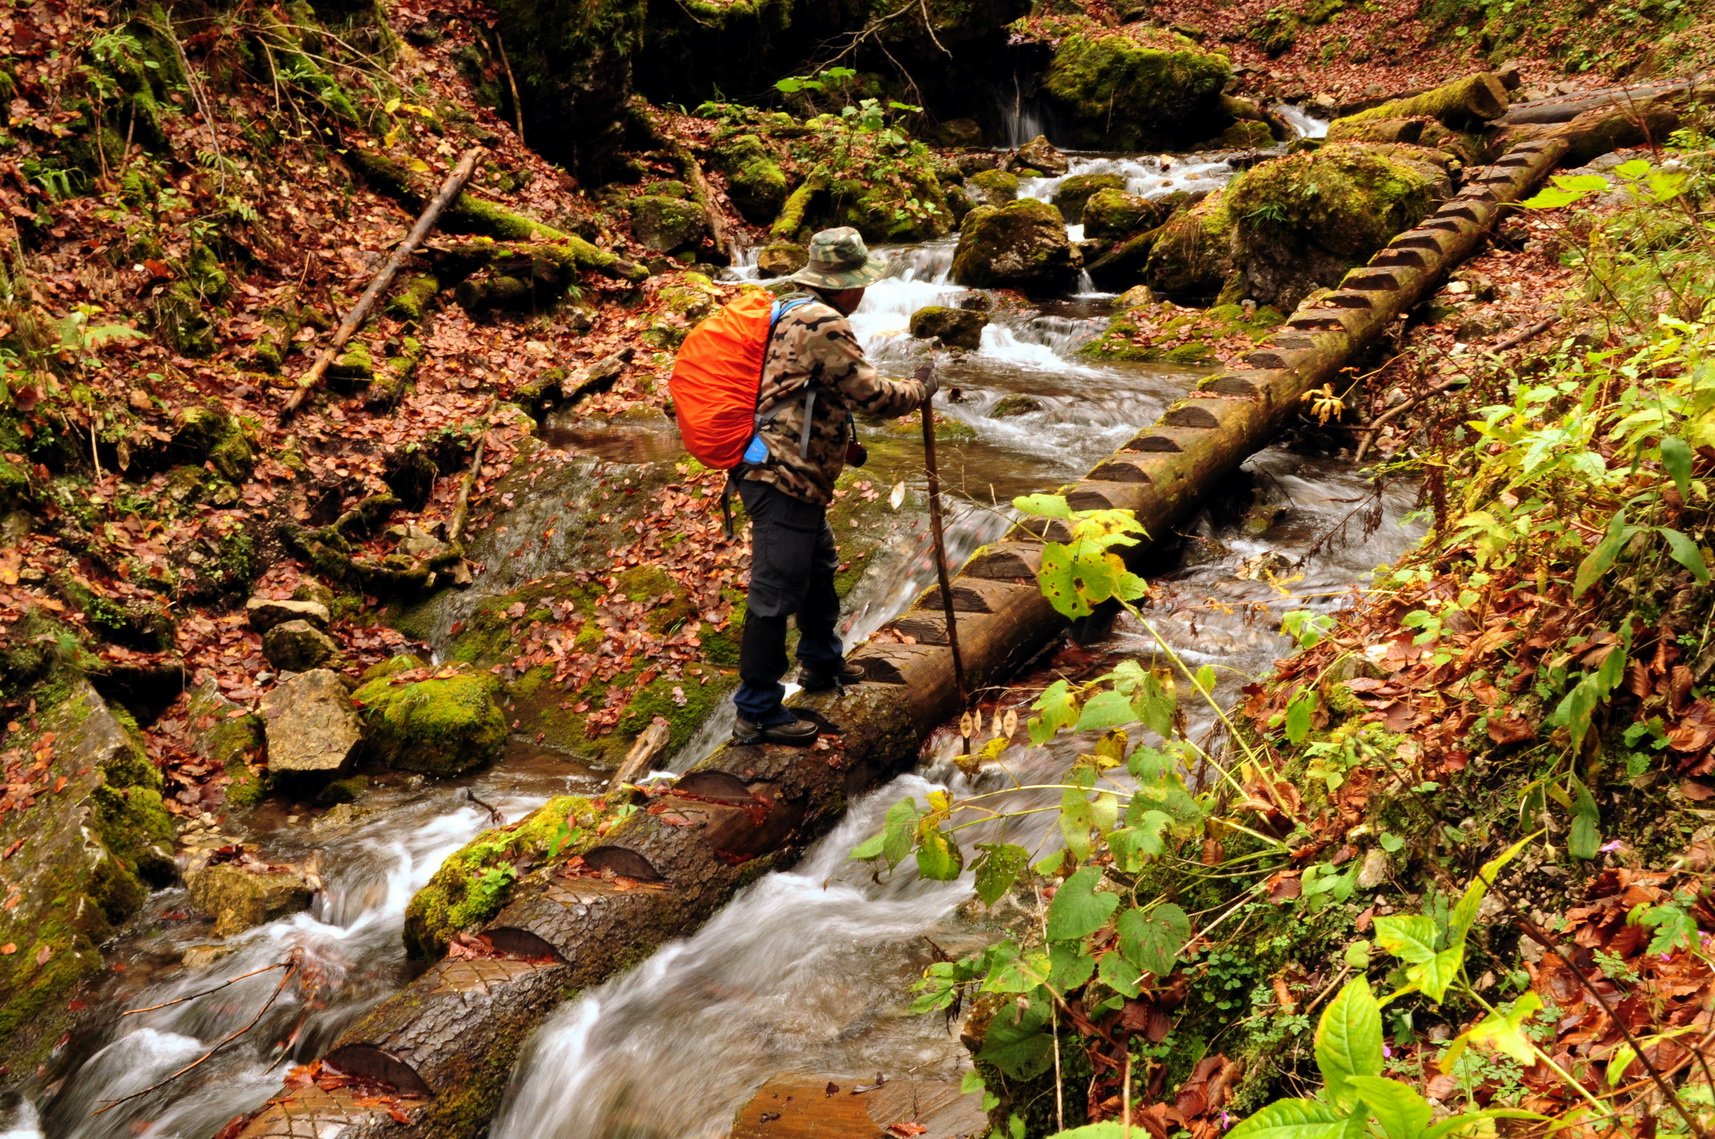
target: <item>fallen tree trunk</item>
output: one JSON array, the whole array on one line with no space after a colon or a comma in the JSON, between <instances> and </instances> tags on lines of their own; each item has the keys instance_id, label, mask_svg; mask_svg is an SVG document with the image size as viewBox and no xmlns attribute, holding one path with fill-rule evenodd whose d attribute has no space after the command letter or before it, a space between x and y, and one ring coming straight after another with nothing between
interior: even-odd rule
<instances>
[{"instance_id":1,"label":"fallen tree trunk","mask_svg":"<svg viewBox=\"0 0 1715 1139\"><path fill-rule=\"evenodd\" d=\"M315 1120L339 1121L343 1139L377 1136L475 1136L497 1104L524 1039L555 1002L605 980L701 923L743 885L791 861L838 819L846 801L915 764L922 739L961 708L937 586L895 623L917 643L873 643L853 653L867 681L802 704L838 732L810 751L763 747L724 747L611 831L576 872L550 866L517 885L512 901L484 931L506 960L445 960L347 1030L326 1059L330 1065L430 1097L397 1106L411 1121L397 1124L385 1109L364 1107L355 1093L288 1090L241 1133L250 1139L317 1133ZM1240 367L1215 374L1082 480L1063 489L1074 508L1129 508L1158 539L1195 509L1198 495L1271 440L1311 390L1331 381L1398 316L1426 298L1450 269L1476 249L1508 203L1528 192L1570 148L1565 137L1530 141L1476 175L1460 194L1346 277L1339 289L1302 308ZM1064 535L1058 523L1017 527L1006 539L974 554L949 589L971 687L1004 682L1064 627L1034 581L1045 540Z\"/></svg>"},{"instance_id":2,"label":"fallen tree trunk","mask_svg":"<svg viewBox=\"0 0 1715 1139\"><path fill-rule=\"evenodd\" d=\"M471 148L462 156L435 196L426 206L404 240L399 244L337 328L330 342L300 381L282 409L282 419L293 415L318 385L337 355L367 318L375 303L390 285L402 265L433 227L449 204L459 195L470 178L481 155L480 148Z\"/></svg>"},{"instance_id":3,"label":"fallen tree trunk","mask_svg":"<svg viewBox=\"0 0 1715 1139\"><path fill-rule=\"evenodd\" d=\"M1389 101L1336 120L1329 129L1352 123L1421 118L1432 118L1455 130L1482 125L1503 115L1508 109L1510 96L1502 79L1494 73L1484 72L1457 80L1421 94Z\"/></svg>"},{"instance_id":4,"label":"fallen tree trunk","mask_svg":"<svg viewBox=\"0 0 1715 1139\"><path fill-rule=\"evenodd\" d=\"M1609 88L1514 103L1496 122L1501 126L1568 123L1589 111L1639 105L1669 96L1689 93L1701 88L1707 89L1715 80L1715 75L1704 75L1686 79L1658 81L1615 88Z\"/></svg>"}]
</instances>

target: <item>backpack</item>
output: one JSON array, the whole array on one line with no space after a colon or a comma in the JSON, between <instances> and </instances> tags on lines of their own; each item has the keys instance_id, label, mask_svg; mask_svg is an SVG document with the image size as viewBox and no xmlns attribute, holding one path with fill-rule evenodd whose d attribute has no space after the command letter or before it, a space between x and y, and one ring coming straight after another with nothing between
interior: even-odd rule
<instances>
[{"instance_id":1,"label":"backpack","mask_svg":"<svg viewBox=\"0 0 1715 1139\"><path fill-rule=\"evenodd\" d=\"M699 323L688 334L679 351L669 379L669 388L679 429L687 451L706 467L731 471L745 461L759 462L767 456L756 436L763 419L758 406L762 370L769 344L779 317L811 298L780 301L761 290L748 290ZM749 450L754 441L759 450Z\"/></svg>"}]
</instances>

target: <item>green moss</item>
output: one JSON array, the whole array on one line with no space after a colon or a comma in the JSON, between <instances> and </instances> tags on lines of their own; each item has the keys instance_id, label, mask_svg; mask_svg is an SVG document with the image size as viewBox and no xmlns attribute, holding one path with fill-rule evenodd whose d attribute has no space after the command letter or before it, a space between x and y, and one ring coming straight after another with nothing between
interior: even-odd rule
<instances>
[{"instance_id":1,"label":"green moss","mask_svg":"<svg viewBox=\"0 0 1715 1139\"><path fill-rule=\"evenodd\" d=\"M1053 198L1053 203L1060 211L1068 224L1082 224L1086 202L1099 191L1124 191L1125 179L1117 174L1096 173L1073 175L1064 180Z\"/></svg>"},{"instance_id":2,"label":"green moss","mask_svg":"<svg viewBox=\"0 0 1715 1139\"><path fill-rule=\"evenodd\" d=\"M658 717L666 721L670 727L669 750L682 746L732 687L731 679L718 671L690 665L682 678L659 677L634 694L616 725L616 733L626 741L636 737Z\"/></svg>"},{"instance_id":3,"label":"green moss","mask_svg":"<svg viewBox=\"0 0 1715 1139\"><path fill-rule=\"evenodd\" d=\"M389 315L412 324L419 324L424 320L429 305L440 289L439 279L431 274L420 274L408 278L401 288L389 299L386 310Z\"/></svg>"},{"instance_id":4,"label":"green moss","mask_svg":"<svg viewBox=\"0 0 1715 1139\"><path fill-rule=\"evenodd\" d=\"M998 207L977 207L962 222L952 270L954 281L977 287L1014 287L1030 292L1057 292L1071 282L1074 262L1063 219L1055 207L1035 199L1026 199Z\"/></svg>"},{"instance_id":5,"label":"green moss","mask_svg":"<svg viewBox=\"0 0 1715 1139\"><path fill-rule=\"evenodd\" d=\"M973 191L978 204L1000 206L1017 198L1020 180L1013 172L997 169L980 170L969 177L968 182Z\"/></svg>"},{"instance_id":6,"label":"green moss","mask_svg":"<svg viewBox=\"0 0 1715 1139\"><path fill-rule=\"evenodd\" d=\"M1346 144L1331 144L1314 153L1291 155L1255 166L1235 180L1226 195L1227 209L1237 221L1239 247L1288 237L1309 238L1324 249L1355 259L1366 257L1423 216L1433 204L1442 185L1439 175L1429 164L1404 161L1376 148Z\"/></svg>"},{"instance_id":7,"label":"green moss","mask_svg":"<svg viewBox=\"0 0 1715 1139\"><path fill-rule=\"evenodd\" d=\"M1128 150L1180 145L1200 140L1211 128L1225 125L1218 98L1231 73L1227 57L1203 52L1189 40L1170 32L1131 30L1071 34L1060 41L1042 87L1066 126L1066 142L1075 147Z\"/></svg>"},{"instance_id":8,"label":"green moss","mask_svg":"<svg viewBox=\"0 0 1715 1139\"><path fill-rule=\"evenodd\" d=\"M806 219L817 196L825 191L826 183L824 179L813 177L806 180L790 193L770 229L771 238L783 241L798 241L806 235Z\"/></svg>"},{"instance_id":9,"label":"green moss","mask_svg":"<svg viewBox=\"0 0 1715 1139\"><path fill-rule=\"evenodd\" d=\"M559 796L513 825L487 830L445 860L426 885L408 902L403 933L407 951L418 960L438 958L456 933L486 923L499 913L510 897L512 886L519 876L551 857L567 856L587 847L602 816L591 800L578 796Z\"/></svg>"},{"instance_id":10,"label":"green moss","mask_svg":"<svg viewBox=\"0 0 1715 1139\"><path fill-rule=\"evenodd\" d=\"M507 734L506 721L499 704L501 684L492 674L466 668L453 676L399 684L390 677L371 680L353 693L364 723L366 747L395 769L442 775L456 774L487 763L499 754Z\"/></svg>"},{"instance_id":11,"label":"green moss","mask_svg":"<svg viewBox=\"0 0 1715 1139\"><path fill-rule=\"evenodd\" d=\"M375 373L375 364L368 346L362 341L353 341L326 371L330 381L352 384L368 384L373 380Z\"/></svg>"}]
</instances>

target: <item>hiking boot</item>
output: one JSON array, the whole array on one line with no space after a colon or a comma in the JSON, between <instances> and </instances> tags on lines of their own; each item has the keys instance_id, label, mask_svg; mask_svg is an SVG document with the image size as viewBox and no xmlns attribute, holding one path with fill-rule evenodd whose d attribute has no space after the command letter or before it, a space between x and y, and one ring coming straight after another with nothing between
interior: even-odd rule
<instances>
[{"instance_id":1,"label":"hiking boot","mask_svg":"<svg viewBox=\"0 0 1715 1139\"><path fill-rule=\"evenodd\" d=\"M772 743L790 746L808 746L817 739L821 728L814 721L796 718L779 724L760 725L740 716L736 719L732 735L732 742L742 745Z\"/></svg>"},{"instance_id":2,"label":"hiking boot","mask_svg":"<svg viewBox=\"0 0 1715 1139\"><path fill-rule=\"evenodd\" d=\"M867 678L863 668L857 664L841 661L830 669L805 662L800 669L798 682L802 691L813 692L859 683Z\"/></svg>"}]
</instances>

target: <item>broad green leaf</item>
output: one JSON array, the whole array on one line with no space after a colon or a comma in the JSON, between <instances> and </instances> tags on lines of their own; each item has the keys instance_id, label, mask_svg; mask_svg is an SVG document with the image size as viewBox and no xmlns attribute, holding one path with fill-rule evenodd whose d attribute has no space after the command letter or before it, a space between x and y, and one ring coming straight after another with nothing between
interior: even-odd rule
<instances>
[{"instance_id":1,"label":"broad green leaf","mask_svg":"<svg viewBox=\"0 0 1715 1139\"><path fill-rule=\"evenodd\" d=\"M1552 180L1556 185L1565 190L1583 193L1602 193L1607 191L1611 185L1606 178L1599 174L1583 174L1581 175L1555 175Z\"/></svg>"},{"instance_id":2,"label":"broad green leaf","mask_svg":"<svg viewBox=\"0 0 1715 1139\"><path fill-rule=\"evenodd\" d=\"M1053 942L1085 937L1102 927L1119 904L1119 897L1113 893L1099 892L1095 888L1102 878L1102 871L1094 867L1085 867L1072 874L1061 886L1048 906L1046 937Z\"/></svg>"},{"instance_id":3,"label":"broad green leaf","mask_svg":"<svg viewBox=\"0 0 1715 1139\"><path fill-rule=\"evenodd\" d=\"M949 881L957 878L963 869L963 855L958 845L946 832L936 829L923 834L916 855L919 872L925 878L940 881Z\"/></svg>"},{"instance_id":4,"label":"broad green leaf","mask_svg":"<svg viewBox=\"0 0 1715 1139\"><path fill-rule=\"evenodd\" d=\"M1133 707L1137 718L1148 728L1164 738L1171 738L1173 731L1176 702L1176 694L1171 677L1151 670L1143 677L1133 700Z\"/></svg>"},{"instance_id":5,"label":"broad green leaf","mask_svg":"<svg viewBox=\"0 0 1715 1139\"><path fill-rule=\"evenodd\" d=\"M885 818L883 837L883 855L890 868L896 866L909 853L916 834L919 812L915 802L908 798L895 803L888 811Z\"/></svg>"},{"instance_id":6,"label":"broad green leaf","mask_svg":"<svg viewBox=\"0 0 1715 1139\"><path fill-rule=\"evenodd\" d=\"M884 853L885 834L877 833L862 842L851 851L849 858L853 860L868 860L880 857Z\"/></svg>"},{"instance_id":7,"label":"broad green leaf","mask_svg":"<svg viewBox=\"0 0 1715 1139\"><path fill-rule=\"evenodd\" d=\"M1670 555L1675 561L1692 573L1695 580L1700 584L1708 584L1711 579L1710 571L1702 554L1694 540L1681 531L1661 526L1658 531L1667 543Z\"/></svg>"},{"instance_id":8,"label":"broad green leaf","mask_svg":"<svg viewBox=\"0 0 1715 1139\"><path fill-rule=\"evenodd\" d=\"M1690 483L1692 467L1692 450L1685 440L1677 436L1669 436L1662 439L1660 445L1661 460L1663 467L1672 479L1682 499L1688 498L1690 491Z\"/></svg>"},{"instance_id":9,"label":"broad green leaf","mask_svg":"<svg viewBox=\"0 0 1715 1139\"><path fill-rule=\"evenodd\" d=\"M1039 747L1060 730L1075 723L1078 715L1077 703L1066 680L1057 680L1040 694L1031 706L1039 714L1030 720L1028 725L1031 742Z\"/></svg>"},{"instance_id":10,"label":"broad green leaf","mask_svg":"<svg viewBox=\"0 0 1715 1139\"><path fill-rule=\"evenodd\" d=\"M1532 197L1519 203L1524 208L1536 210L1555 209L1562 208L1582 200L1587 194L1548 186Z\"/></svg>"},{"instance_id":11,"label":"broad green leaf","mask_svg":"<svg viewBox=\"0 0 1715 1139\"><path fill-rule=\"evenodd\" d=\"M1377 1076L1355 1075L1347 1077L1347 1086L1370 1112L1381 1128L1386 1139L1420 1139L1433 1120L1433 1111L1427 1100L1414 1089L1397 1081Z\"/></svg>"},{"instance_id":12,"label":"broad green leaf","mask_svg":"<svg viewBox=\"0 0 1715 1139\"><path fill-rule=\"evenodd\" d=\"M1317 1100L1299 1099L1283 1099L1269 1104L1236 1125L1227 1134L1226 1139L1341 1139L1348 1117L1329 1104Z\"/></svg>"},{"instance_id":13,"label":"broad green leaf","mask_svg":"<svg viewBox=\"0 0 1715 1139\"><path fill-rule=\"evenodd\" d=\"M1014 507L1024 513L1035 516L1068 521L1073 520L1073 514L1065 495L1033 494L1026 496L1015 497L1013 501Z\"/></svg>"},{"instance_id":14,"label":"broad green leaf","mask_svg":"<svg viewBox=\"0 0 1715 1139\"><path fill-rule=\"evenodd\" d=\"M1053 1063L1053 1038L1049 1029L1050 1012L1044 1002L1034 1000L1027 1008L1016 1014L1003 1009L991 1022L977 1056L1015 1079L1031 1079L1045 1072Z\"/></svg>"},{"instance_id":15,"label":"broad green leaf","mask_svg":"<svg viewBox=\"0 0 1715 1139\"><path fill-rule=\"evenodd\" d=\"M1134 722L1137 718L1131 702L1118 691L1104 690L1091 697L1084 705L1076 726L1077 731L1102 731Z\"/></svg>"},{"instance_id":16,"label":"broad green leaf","mask_svg":"<svg viewBox=\"0 0 1715 1139\"><path fill-rule=\"evenodd\" d=\"M1084 791L1075 787L1068 787L1063 791L1058 824L1061 834L1072 857L1081 862L1089 859L1093 849L1090 833L1092 821L1089 801Z\"/></svg>"},{"instance_id":17,"label":"broad green leaf","mask_svg":"<svg viewBox=\"0 0 1715 1139\"><path fill-rule=\"evenodd\" d=\"M1430 1127L1423 1135L1423 1139L1446 1139L1476 1125L1498 1120L1544 1121L1547 1117L1536 1113L1514 1109L1485 1109L1479 1111L1469 1112L1448 1118Z\"/></svg>"},{"instance_id":18,"label":"broad green leaf","mask_svg":"<svg viewBox=\"0 0 1715 1139\"><path fill-rule=\"evenodd\" d=\"M1063 942L1051 946L1049 952L1050 967L1047 984L1057 992L1066 993L1078 988L1088 982L1096 968L1096 962L1090 955L1084 952L1081 943Z\"/></svg>"},{"instance_id":19,"label":"broad green leaf","mask_svg":"<svg viewBox=\"0 0 1715 1139\"><path fill-rule=\"evenodd\" d=\"M1647 176L1653 168L1652 162L1640 158L1630 160L1613 168L1613 173L1617 176L1629 180L1636 180Z\"/></svg>"},{"instance_id":20,"label":"broad green leaf","mask_svg":"<svg viewBox=\"0 0 1715 1139\"><path fill-rule=\"evenodd\" d=\"M977 896L990 907L1009 891L1028 863L1028 850L1016 844L1001 843L981 845L982 856L975 869L975 887Z\"/></svg>"},{"instance_id":21,"label":"broad green leaf","mask_svg":"<svg viewBox=\"0 0 1715 1139\"><path fill-rule=\"evenodd\" d=\"M1346 1082L1352 1076L1380 1076L1383 1064L1383 1038L1380 1006L1365 977L1357 977L1347 983L1322 1014L1315 1033L1314 1054L1329 1096L1337 1103L1350 1101Z\"/></svg>"},{"instance_id":22,"label":"broad green leaf","mask_svg":"<svg viewBox=\"0 0 1715 1139\"><path fill-rule=\"evenodd\" d=\"M1084 1125L1068 1130L1056 1132L1048 1139L1126 1139L1126 1131L1121 1123L1112 1121ZM1138 1139L1138 1133L1143 1130L1140 1126L1135 1126L1130 1129L1131 1139Z\"/></svg>"},{"instance_id":23,"label":"broad green leaf","mask_svg":"<svg viewBox=\"0 0 1715 1139\"><path fill-rule=\"evenodd\" d=\"M1076 569L1071 551L1065 546L1055 543L1049 543L1044 546L1041 566L1038 573L1039 588L1056 611L1067 617L1074 618L1090 615L1093 611L1081 592L1080 585L1082 580Z\"/></svg>"},{"instance_id":24,"label":"broad green leaf","mask_svg":"<svg viewBox=\"0 0 1715 1139\"><path fill-rule=\"evenodd\" d=\"M1014 943L1006 942L996 946L987 960L987 971L980 986L984 992L1019 994L1034 992L1045 982L1051 966L1047 953L1034 952L1025 956Z\"/></svg>"},{"instance_id":25,"label":"broad green leaf","mask_svg":"<svg viewBox=\"0 0 1715 1139\"><path fill-rule=\"evenodd\" d=\"M1102 956L1099 962L1098 975L1100 981L1128 998L1136 998L1140 991L1141 971L1119 952L1108 952Z\"/></svg>"},{"instance_id":26,"label":"broad green leaf","mask_svg":"<svg viewBox=\"0 0 1715 1139\"><path fill-rule=\"evenodd\" d=\"M1380 916L1374 919L1375 944L1409 964L1422 964L1434 958L1436 951L1435 946L1437 931L1433 918L1420 914Z\"/></svg>"},{"instance_id":27,"label":"broad green leaf","mask_svg":"<svg viewBox=\"0 0 1715 1139\"><path fill-rule=\"evenodd\" d=\"M1606 1073L1606 1080L1609 1090L1618 1087L1627 1069L1636 1058L1637 1054L1632 1045L1622 1043L1613 1053L1608 1062Z\"/></svg>"},{"instance_id":28,"label":"broad green leaf","mask_svg":"<svg viewBox=\"0 0 1715 1139\"><path fill-rule=\"evenodd\" d=\"M1172 823L1171 817L1161 811L1149 810L1143 813L1139 821L1132 825L1115 829L1108 836L1108 845L1116 867L1125 873L1135 873L1152 858L1161 856L1165 849L1164 835Z\"/></svg>"},{"instance_id":29,"label":"broad green leaf","mask_svg":"<svg viewBox=\"0 0 1715 1139\"><path fill-rule=\"evenodd\" d=\"M1535 1051L1525 1029L1525 1024L1543 1008L1541 997L1533 991L1523 995L1505 1011L1499 1010L1486 1016L1461 1036L1474 1044L1492 1048L1528 1067L1535 1061Z\"/></svg>"},{"instance_id":30,"label":"broad green leaf","mask_svg":"<svg viewBox=\"0 0 1715 1139\"><path fill-rule=\"evenodd\" d=\"M1289 701L1285 711L1284 722L1285 730L1289 743L1296 745L1303 743L1308 738L1311 728L1312 716L1317 700L1314 688L1306 687L1299 690Z\"/></svg>"},{"instance_id":31,"label":"broad green leaf","mask_svg":"<svg viewBox=\"0 0 1715 1139\"><path fill-rule=\"evenodd\" d=\"M1121 915L1116 924L1120 952L1136 965L1159 977L1165 977L1173 970L1181 950L1191 938L1191 924L1188 916L1182 908L1172 903L1162 903L1150 909L1131 908Z\"/></svg>"},{"instance_id":32,"label":"broad green leaf","mask_svg":"<svg viewBox=\"0 0 1715 1139\"><path fill-rule=\"evenodd\" d=\"M1581 781L1574 779L1572 816L1567 841L1567 852L1577 859L1587 860L1595 858L1599 852L1601 841L1599 831L1600 815L1595 801L1590 791Z\"/></svg>"}]
</instances>

